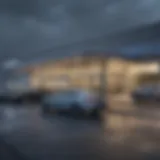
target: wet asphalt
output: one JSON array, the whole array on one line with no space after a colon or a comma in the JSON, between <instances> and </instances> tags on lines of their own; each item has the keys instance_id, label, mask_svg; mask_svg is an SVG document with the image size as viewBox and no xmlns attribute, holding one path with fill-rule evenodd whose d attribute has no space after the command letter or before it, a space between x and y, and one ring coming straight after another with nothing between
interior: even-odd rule
<instances>
[{"instance_id":1,"label":"wet asphalt","mask_svg":"<svg viewBox=\"0 0 160 160\"><path fill-rule=\"evenodd\" d=\"M87 119L83 117L74 117L66 114L64 115L55 115L53 114L45 115L41 113L40 106L30 105L15 106L13 105L1 105L0 110L0 160L24 160L86 160L93 159L91 160L120 159L124 159L126 152L128 152L126 159L160 159L155 155L144 154L138 155L132 154L127 151L122 149L112 149L108 147L106 139L107 139L107 135L105 134L100 121L96 119Z\"/></svg>"}]
</instances>

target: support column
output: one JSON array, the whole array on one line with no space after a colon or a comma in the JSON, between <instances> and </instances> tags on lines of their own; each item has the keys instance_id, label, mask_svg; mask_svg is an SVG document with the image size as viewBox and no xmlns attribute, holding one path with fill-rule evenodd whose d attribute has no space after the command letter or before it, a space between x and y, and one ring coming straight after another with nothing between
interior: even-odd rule
<instances>
[{"instance_id":1,"label":"support column","mask_svg":"<svg viewBox=\"0 0 160 160\"><path fill-rule=\"evenodd\" d=\"M100 59L101 65L100 63L101 67L101 70L100 73L101 71L100 76L100 93L99 93L101 98L105 101L105 105L106 109L108 108L107 99L107 86L106 82L107 84L106 71L106 67L107 65L106 58L100 57Z\"/></svg>"}]
</instances>

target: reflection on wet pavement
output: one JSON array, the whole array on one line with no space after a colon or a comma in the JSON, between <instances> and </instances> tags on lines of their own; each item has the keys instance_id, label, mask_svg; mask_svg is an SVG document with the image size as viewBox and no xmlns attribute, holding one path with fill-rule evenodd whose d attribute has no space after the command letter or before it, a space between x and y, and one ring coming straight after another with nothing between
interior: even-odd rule
<instances>
[{"instance_id":1,"label":"reflection on wet pavement","mask_svg":"<svg viewBox=\"0 0 160 160\"><path fill-rule=\"evenodd\" d=\"M0 129L1 136L7 143L11 144L15 147L26 157L30 159L46 160L55 159L59 160L60 159L88 159L92 158L92 160L96 159L100 160L110 158L111 153L114 155L118 154L118 150L110 150L107 146L103 132L101 127L100 122L92 120L77 119L56 115L45 117L42 115L38 107L33 106L28 108L23 106L20 108L14 108L10 106L4 106L0 108L1 112ZM127 151L121 150L124 154ZM134 155L134 159L139 158ZM115 159L120 157L116 156L115 155Z\"/></svg>"}]
</instances>

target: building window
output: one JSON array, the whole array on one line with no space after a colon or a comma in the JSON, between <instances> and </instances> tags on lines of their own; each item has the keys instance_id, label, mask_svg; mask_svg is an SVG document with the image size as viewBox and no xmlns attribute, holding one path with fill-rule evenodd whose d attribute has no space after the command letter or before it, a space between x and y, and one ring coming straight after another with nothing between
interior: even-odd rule
<instances>
[{"instance_id":1,"label":"building window","mask_svg":"<svg viewBox=\"0 0 160 160\"><path fill-rule=\"evenodd\" d=\"M58 85L63 84L61 85L65 84L69 84L70 82L70 80L68 76L65 76L61 75L63 76L52 77L50 78L50 82L53 84L57 84Z\"/></svg>"},{"instance_id":2,"label":"building window","mask_svg":"<svg viewBox=\"0 0 160 160\"><path fill-rule=\"evenodd\" d=\"M69 77L65 75L62 75L58 77L55 79L62 81L69 82Z\"/></svg>"},{"instance_id":3,"label":"building window","mask_svg":"<svg viewBox=\"0 0 160 160\"><path fill-rule=\"evenodd\" d=\"M90 76L91 81L95 83L99 82L100 80L100 75L98 74L94 74Z\"/></svg>"}]
</instances>

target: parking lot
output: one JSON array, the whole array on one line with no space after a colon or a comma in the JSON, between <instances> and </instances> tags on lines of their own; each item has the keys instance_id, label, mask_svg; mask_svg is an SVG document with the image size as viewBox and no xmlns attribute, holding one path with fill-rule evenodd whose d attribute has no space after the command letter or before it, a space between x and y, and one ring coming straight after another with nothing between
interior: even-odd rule
<instances>
[{"instance_id":1,"label":"parking lot","mask_svg":"<svg viewBox=\"0 0 160 160\"><path fill-rule=\"evenodd\" d=\"M100 139L102 134L100 127L99 122L92 120L79 119L75 119L71 117L57 115L53 116L43 116L37 106L28 107L26 106L17 107L17 108L10 106L2 106L1 109L1 115L0 128L1 136L7 143L11 144L22 154L30 159L48 159L46 160L52 159L56 157L56 159L61 159L65 157L72 157L77 159L80 155L85 157L87 156L98 159L99 153L99 148L102 144Z\"/></svg>"},{"instance_id":2,"label":"parking lot","mask_svg":"<svg viewBox=\"0 0 160 160\"><path fill-rule=\"evenodd\" d=\"M9 153L11 149L13 153L14 151L14 156L16 156L20 159L45 160L58 159L56 160L65 159L90 159L94 160L109 159L118 159L128 157L130 159L150 159L157 158L157 155L140 154L136 154L132 152L123 149L109 148L106 140L107 136L104 132L102 127L101 122L95 119L86 119L82 117L77 118L67 115L42 115L39 105L23 105L19 106L7 105L1 105L0 110L0 138L4 141L7 147L0 147L4 149L11 148L5 152ZM3 150L3 154L5 153Z\"/></svg>"}]
</instances>

